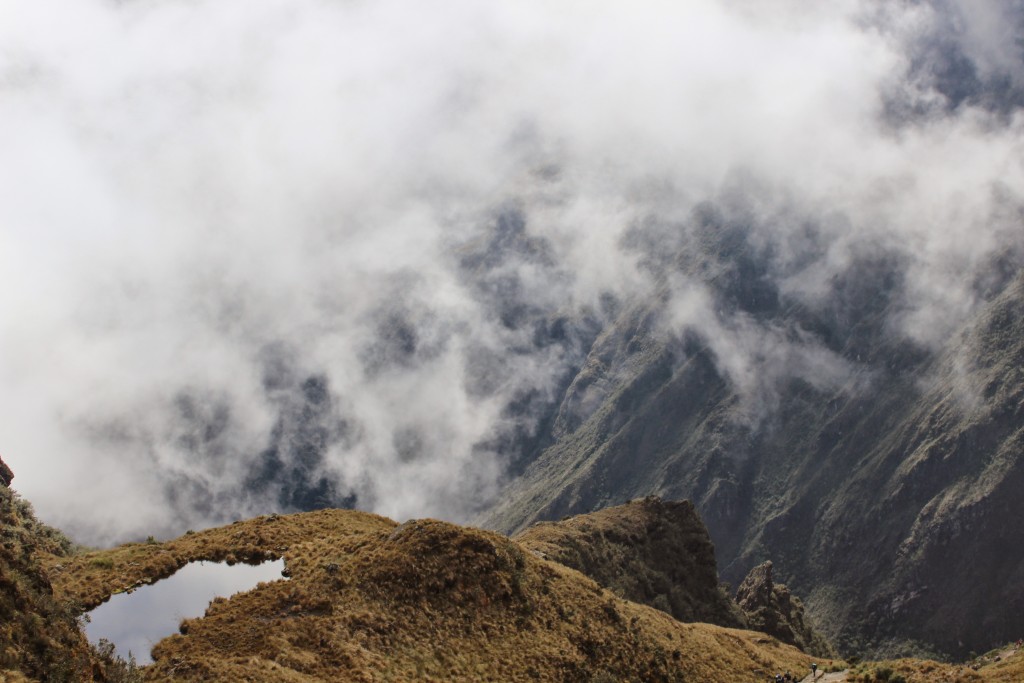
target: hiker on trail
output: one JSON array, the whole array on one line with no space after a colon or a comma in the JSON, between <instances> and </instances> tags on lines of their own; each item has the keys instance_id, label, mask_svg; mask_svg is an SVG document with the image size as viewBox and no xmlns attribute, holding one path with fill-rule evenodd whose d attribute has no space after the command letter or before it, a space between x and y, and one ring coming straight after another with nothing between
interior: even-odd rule
<instances>
[{"instance_id":1,"label":"hiker on trail","mask_svg":"<svg viewBox=\"0 0 1024 683\"><path fill-rule=\"evenodd\" d=\"M816 663L812 663L811 666L812 680L816 679L817 665Z\"/></svg>"}]
</instances>

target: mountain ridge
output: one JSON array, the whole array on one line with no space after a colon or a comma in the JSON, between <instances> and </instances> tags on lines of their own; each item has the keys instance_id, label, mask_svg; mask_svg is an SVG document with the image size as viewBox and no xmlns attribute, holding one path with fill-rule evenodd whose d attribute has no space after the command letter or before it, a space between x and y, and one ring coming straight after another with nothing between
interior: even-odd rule
<instances>
[{"instance_id":1,"label":"mountain ridge","mask_svg":"<svg viewBox=\"0 0 1024 683\"><path fill-rule=\"evenodd\" d=\"M14 682L84 680L132 683L143 680L386 681L390 680L601 681L728 681L770 678L780 671L807 671L811 657L767 634L701 623L681 623L660 610L623 599L574 569L539 556L565 548L599 559L605 573L633 569L651 560L650 545L659 545L688 572L696 570L707 596L715 552L692 504L647 499L556 524L542 524L519 541L481 530L425 518L399 523L380 516L349 510L326 510L288 515L267 515L158 542L154 539L97 551L70 547L66 539L23 514L19 527L49 541L20 554L21 567L39 578L50 598L43 602L21 601L18 613L0 629L0 679ZM256 562L273 557L284 558L287 577L232 596L215 598L201 617L183 620L177 633L155 644L153 665L138 668L115 658L111 647L87 648L76 615L118 593L134 591L167 576L192 561ZM899 680L1008 683L1019 679L1024 663L1012 647L962 665L915 660L864 662L848 674L832 674L828 680ZM745 618L791 619L792 613L748 599L769 591L788 600L765 565L737 594L747 609ZM54 629L67 624L70 640L45 635L36 657L11 658L35 624ZM0 588L20 571L0 552ZM6 515L2 518L4 539L11 539L19 530ZM672 550L688 546L694 553L688 560ZM4 485L0 500L13 501L15 494ZM720 592L705 609L722 607ZM638 557L621 561L631 546Z\"/></svg>"},{"instance_id":2,"label":"mountain ridge","mask_svg":"<svg viewBox=\"0 0 1024 683\"><path fill-rule=\"evenodd\" d=\"M806 668L809 656L764 634L704 624L684 624L655 609L624 600L572 569L540 558L511 539L489 532L427 519L397 523L378 516L347 510L324 511L257 518L159 543L142 543L86 553L56 565L49 562L59 597L85 605L97 604L114 592L132 590L167 574L169 569L197 559L251 560L263 555L283 556L289 577L227 599L215 599L204 617L184 621L178 634L159 642L153 650L154 664L144 669L146 680L235 680L254 676L262 680L566 680L734 680L736 675L765 676L773 670Z\"/></svg>"}]
</instances>

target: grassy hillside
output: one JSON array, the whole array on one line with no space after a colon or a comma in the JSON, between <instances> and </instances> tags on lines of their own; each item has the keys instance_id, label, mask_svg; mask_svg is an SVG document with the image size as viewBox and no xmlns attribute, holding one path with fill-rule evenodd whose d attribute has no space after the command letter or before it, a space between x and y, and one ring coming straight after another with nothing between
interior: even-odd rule
<instances>
[{"instance_id":1,"label":"grassy hillside","mask_svg":"<svg viewBox=\"0 0 1024 683\"><path fill-rule=\"evenodd\" d=\"M160 642L153 651L155 663L144 670L147 680L264 680L607 681L726 681L767 676L771 670L804 669L809 657L763 634L702 624L683 624L655 609L625 601L576 571L538 557L514 541L493 533L425 519L401 524L360 512L334 510L277 517L264 517L186 536L166 543L136 544L84 554L62 563L53 580L58 596L88 605L99 604L107 595L152 581L193 559L249 559L281 555L292 578L260 585L252 591L212 603L205 617L184 622L180 633Z\"/></svg>"},{"instance_id":2,"label":"grassy hillside","mask_svg":"<svg viewBox=\"0 0 1024 683\"><path fill-rule=\"evenodd\" d=\"M579 572L538 555L574 549L592 570L603 568L622 591L629 567L640 567L627 548L650 560L650 540L698 521L690 506L647 500L557 525L543 524L518 542L494 533L433 520L414 520L401 525L382 517L353 511L331 510L283 516L265 516L160 542L133 543L110 549L69 554L66 538L34 521L25 503L3 486L5 540L20 539L21 554L0 556L0 582L21 591L4 593L4 665L0 681L271 681L708 681L767 680L777 671L808 671L810 657L764 633L675 620L662 611L622 599ZM136 671L85 645L74 614L103 602L112 595L152 583L195 560L255 561L283 557L289 578L261 584L251 591L213 600L203 617L183 621L177 633L155 645L153 664ZM874 681L1010 683L1024 676L1024 659L1012 647L957 666L922 660L865 663L827 680ZM672 556L690 571L707 573L694 559L712 557L706 538L692 529L675 540L687 539L697 554Z\"/></svg>"},{"instance_id":3,"label":"grassy hillside","mask_svg":"<svg viewBox=\"0 0 1024 683\"><path fill-rule=\"evenodd\" d=\"M79 630L75 611L55 597L46 574L37 561L37 555L45 553L56 562L64 561L72 545L60 532L40 523L35 517L30 504L9 487L13 475L0 459L0 680L18 680L13 671L35 679L62 680L80 680L91 676L92 656L86 640Z\"/></svg>"}]
</instances>

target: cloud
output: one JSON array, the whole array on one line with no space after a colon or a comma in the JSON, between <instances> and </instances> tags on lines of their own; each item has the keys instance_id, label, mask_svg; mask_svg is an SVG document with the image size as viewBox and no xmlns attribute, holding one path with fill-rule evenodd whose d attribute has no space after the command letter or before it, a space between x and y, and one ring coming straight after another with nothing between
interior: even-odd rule
<instances>
[{"instance_id":1,"label":"cloud","mask_svg":"<svg viewBox=\"0 0 1024 683\"><path fill-rule=\"evenodd\" d=\"M653 297L680 253L698 253L696 240L738 229L740 249L765 267L756 280L777 298L841 316L831 295L867 263L897 269L889 315L892 333L933 348L998 284L984 278L994 258L1021 261L1021 120L1011 102L989 107L1001 73L1017 83L1016 29L996 3L908 3L895 8L850 0L811 10L790 0L485 5L459 0L438 3L202 0L0 2L0 150L0 181L7 190L0 211L0 266L6 286L0 301L0 421L4 456L44 517L93 542L171 532L252 513L312 504L345 502L398 517L431 515L463 520L494 497L521 445L532 437L618 302ZM715 286L690 273L673 277L669 310L711 342L724 374L741 390L760 397L789 375L837 387L855 359L738 304L718 314ZM956 43L976 74L967 97L948 107L955 78L940 70L933 44L943 36ZM642 250L629 245L644 225L652 242ZM735 274L736 262L724 255L714 267ZM699 227L710 206L723 217Z\"/></svg>"},{"instance_id":2,"label":"cloud","mask_svg":"<svg viewBox=\"0 0 1024 683\"><path fill-rule=\"evenodd\" d=\"M676 283L676 295L671 298L664 323L680 340L685 340L688 334L696 334L702 346L710 351L720 375L728 381L738 401L735 416L747 427L755 430L779 408L785 384L797 380L820 392L834 393L844 388L849 391L860 390L870 382L870 372L857 372L856 364L829 349L818 339L798 326L787 327L775 322L760 322L746 312L725 314L716 309L714 295L700 284L692 282Z\"/></svg>"}]
</instances>

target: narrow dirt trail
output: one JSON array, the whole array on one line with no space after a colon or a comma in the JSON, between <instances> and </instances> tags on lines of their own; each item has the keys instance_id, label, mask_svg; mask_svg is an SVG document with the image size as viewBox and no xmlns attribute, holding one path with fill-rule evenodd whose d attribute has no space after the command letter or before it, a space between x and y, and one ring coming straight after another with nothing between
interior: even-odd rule
<instances>
[{"instance_id":1,"label":"narrow dirt trail","mask_svg":"<svg viewBox=\"0 0 1024 683\"><path fill-rule=\"evenodd\" d=\"M848 675L849 669L840 672L826 673L823 674L819 672L816 678L810 673L799 683L838 683L848 681Z\"/></svg>"},{"instance_id":2,"label":"narrow dirt trail","mask_svg":"<svg viewBox=\"0 0 1024 683\"><path fill-rule=\"evenodd\" d=\"M1020 649L1015 645L1009 645L1003 651L998 652L996 656L1000 657L1000 659L1004 660L1014 656L1018 653Z\"/></svg>"}]
</instances>

